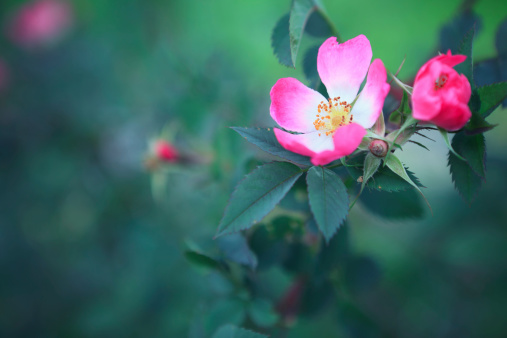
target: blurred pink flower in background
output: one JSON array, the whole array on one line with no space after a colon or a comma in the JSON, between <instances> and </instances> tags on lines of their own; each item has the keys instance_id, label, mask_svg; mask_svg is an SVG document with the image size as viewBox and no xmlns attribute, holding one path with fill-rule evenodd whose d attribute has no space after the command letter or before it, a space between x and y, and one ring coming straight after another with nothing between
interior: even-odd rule
<instances>
[{"instance_id":1,"label":"blurred pink flower in background","mask_svg":"<svg viewBox=\"0 0 507 338\"><path fill-rule=\"evenodd\" d=\"M9 25L7 35L16 43L25 47L34 47L51 44L59 40L68 30L72 24L73 20L73 12L71 6L67 1L57 0L35 0L24 5L15 12Z\"/></svg>"},{"instance_id":2,"label":"blurred pink flower in background","mask_svg":"<svg viewBox=\"0 0 507 338\"><path fill-rule=\"evenodd\" d=\"M164 140L159 140L155 143L154 147L155 153L158 159L163 161L170 162L174 162L178 159L179 155L178 151L177 150L173 145L168 142Z\"/></svg>"}]
</instances>

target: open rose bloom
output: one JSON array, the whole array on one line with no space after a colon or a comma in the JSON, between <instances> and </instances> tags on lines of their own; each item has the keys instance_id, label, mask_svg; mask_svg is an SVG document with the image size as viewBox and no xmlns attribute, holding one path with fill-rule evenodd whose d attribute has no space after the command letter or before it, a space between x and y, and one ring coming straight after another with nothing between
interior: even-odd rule
<instances>
[{"instance_id":1,"label":"open rose bloom","mask_svg":"<svg viewBox=\"0 0 507 338\"><path fill-rule=\"evenodd\" d=\"M423 65L416 76L414 84L412 97L413 113L413 117L418 120L432 123L441 128L452 131L460 129L468 122L472 115L468 105L471 95L471 89L470 84L465 75L459 74L452 68L466 59L465 55L451 55L450 51L445 55L440 55L433 58Z\"/></svg>"},{"instance_id":2,"label":"open rose bloom","mask_svg":"<svg viewBox=\"0 0 507 338\"><path fill-rule=\"evenodd\" d=\"M30 47L50 44L62 37L71 25L73 20L73 15L71 6L67 1L59 0L35 0L21 7L14 16L8 28L8 34L11 39L18 44L26 47Z\"/></svg>"},{"instance_id":3,"label":"open rose bloom","mask_svg":"<svg viewBox=\"0 0 507 338\"><path fill-rule=\"evenodd\" d=\"M319 47L317 62L318 73L329 94L329 100L316 91L307 87L294 78L282 78L272 87L270 112L273 119L283 128L301 134L292 134L275 128L275 134L280 144L286 149L299 154L311 157L311 162L315 165L324 165L354 152L366 134L366 129L371 128L381 113L383 104L390 87L386 82L386 71L381 60L376 58L370 66L372 55L370 42L363 34L341 44L333 37L328 39ZM367 73L366 85L356 99L357 93Z\"/></svg>"}]
</instances>

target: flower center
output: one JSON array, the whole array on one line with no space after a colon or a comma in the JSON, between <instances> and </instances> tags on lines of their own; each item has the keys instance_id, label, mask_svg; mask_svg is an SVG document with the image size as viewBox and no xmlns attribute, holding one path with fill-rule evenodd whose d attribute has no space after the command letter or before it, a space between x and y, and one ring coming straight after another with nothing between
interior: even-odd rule
<instances>
[{"instance_id":1,"label":"flower center","mask_svg":"<svg viewBox=\"0 0 507 338\"><path fill-rule=\"evenodd\" d=\"M340 97L329 98L327 103L323 101L318 105L318 112L316 115L316 119L313 123L316 130L323 132L318 134L320 136L325 133L326 136L333 134L336 129L342 126L349 124L353 121L353 116L351 113L349 117L349 114L352 106L345 101L340 101Z\"/></svg>"},{"instance_id":2,"label":"flower center","mask_svg":"<svg viewBox=\"0 0 507 338\"><path fill-rule=\"evenodd\" d=\"M448 79L448 75L446 74L441 74L439 78L435 81L435 90L437 90L443 87L446 83Z\"/></svg>"}]
</instances>

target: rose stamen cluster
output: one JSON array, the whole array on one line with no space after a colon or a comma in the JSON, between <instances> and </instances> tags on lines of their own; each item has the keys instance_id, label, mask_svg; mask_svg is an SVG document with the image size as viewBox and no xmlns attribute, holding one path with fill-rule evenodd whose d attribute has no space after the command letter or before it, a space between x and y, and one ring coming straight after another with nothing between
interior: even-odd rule
<instances>
[{"instance_id":1,"label":"rose stamen cluster","mask_svg":"<svg viewBox=\"0 0 507 338\"><path fill-rule=\"evenodd\" d=\"M333 99L329 98L327 104L322 100L318 106L318 112L316 116L316 120L312 123L317 131L323 131L317 135L320 136L325 133L325 136L333 135L337 128L352 123L353 119L353 115L349 114L352 107L345 101L340 101L340 97L334 97Z\"/></svg>"}]
</instances>

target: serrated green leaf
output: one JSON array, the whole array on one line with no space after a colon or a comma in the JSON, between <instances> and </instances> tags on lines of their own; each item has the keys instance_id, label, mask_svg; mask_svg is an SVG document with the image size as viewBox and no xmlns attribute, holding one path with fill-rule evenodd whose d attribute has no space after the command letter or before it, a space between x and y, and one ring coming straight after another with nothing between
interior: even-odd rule
<instances>
[{"instance_id":1,"label":"serrated green leaf","mask_svg":"<svg viewBox=\"0 0 507 338\"><path fill-rule=\"evenodd\" d=\"M479 112L480 116L486 117L490 115L507 97L507 82L501 82L476 88L477 89L480 99L481 104Z\"/></svg>"},{"instance_id":2,"label":"serrated green leaf","mask_svg":"<svg viewBox=\"0 0 507 338\"><path fill-rule=\"evenodd\" d=\"M473 113L471 118L469 122L464 129L464 132L468 135L470 135L481 134L493 129L498 125L494 125L489 123L485 120L483 116L482 116L477 113Z\"/></svg>"},{"instance_id":3,"label":"serrated green leaf","mask_svg":"<svg viewBox=\"0 0 507 338\"><path fill-rule=\"evenodd\" d=\"M349 200L346 188L339 176L330 170L322 167L313 167L308 170L307 178L309 201L311 209L320 230L328 243L348 215L349 207Z\"/></svg>"},{"instance_id":4,"label":"serrated green leaf","mask_svg":"<svg viewBox=\"0 0 507 338\"><path fill-rule=\"evenodd\" d=\"M287 13L279 19L272 32L271 41L271 45L273 49L273 52L277 58L280 64L289 67L294 67L291 56L290 36L289 31L289 21L290 15Z\"/></svg>"},{"instance_id":5,"label":"serrated green leaf","mask_svg":"<svg viewBox=\"0 0 507 338\"><path fill-rule=\"evenodd\" d=\"M267 338L268 336L258 333L241 328L239 328L233 325L224 325L218 329L212 337L213 338Z\"/></svg>"},{"instance_id":6,"label":"serrated green leaf","mask_svg":"<svg viewBox=\"0 0 507 338\"><path fill-rule=\"evenodd\" d=\"M212 269L216 269L220 267L220 264L214 259L208 256L198 252L190 250L186 250L188 251L185 251L185 258L191 263L196 266L200 268Z\"/></svg>"},{"instance_id":7,"label":"serrated green leaf","mask_svg":"<svg viewBox=\"0 0 507 338\"><path fill-rule=\"evenodd\" d=\"M453 153L449 152L448 159L448 166L450 167L450 171L455 187L466 202L470 205L479 190L482 184L482 180L470 167L467 163L457 158Z\"/></svg>"},{"instance_id":8,"label":"serrated green leaf","mask_svg":"<svg viewBox=\"0 0 507 338\"><path fill-rule=\"evenodd\" d=\"M266 328L274 325L278 321L279 317L277 313L274 310L273 303L266 299L256 299L251 302L248 311L249 315L252 320L257 326Z\"/></svg>"},{"instance_id":9,"label":"serrated green leaf","mask_svg":"<svg viewBox=\"0 0 507 338\"><path fill-rule=\"evenodd\" d=\"M431 207L429 203L420 189L416 183L414 183L408 175L403 165L399 159L394 155L391 155L387 160L387 158L383 161L386 161L386 165L396 174L402 178L414 187L421 195L424 199L431 211Z\"/></svg>"},{"instance_id":10,"label":"serrated green leaf","mask_svg":"<svg viewBox=\"0 0 507 338\"><path fill-rule=\"evenodd\" d=\"M465 61L455 66L455 69L457 72L465 75L469 81L472 89L476 87L473 78L473 41L475 34L475 24L465 35L461 41L458 50L457 54L465 55L467 57Z\"/></svg>"},{"instance_id":11,"label":"serrated green leaf","mask_svg":"<svg viewBox=\"0 0 507 338\"><path fill-rule=\"evenodd\" d=\"M457 153L456 152L451 144L447 130L446 130L442 128L438 128L445 142L445 143L449 150L451 152L459 159L463 161L466 161L462 156Z\"/></svg>"},{"instance_id":12,"label":"serrated green leaf","mask_svg":"<svg viewBox=\"0 0 507 338\"><path fill-rule=\"evenodd\" d=\"M224 215L218 227L216 236L220 236L226 234L249 228L259 221L274 208L277 203L283 198L302 173L301 169L296 166L286 162L272 162L257 168L243 179L236 187L229 200L229 203L225 210Z\"/></svg>"},{"instance_id":13,"label":"serrated green leaf","mask_svg":"<svg viewBox=\"0 0 507 338\"><path fill-rule=\"evenodd\" d=\"M289 24L290 40L291 56L292 64L295 68L298 51L306 24L310 16L317 8L315 1L311 0L293 0L291 9L290 14Z\"/></svg>"},{"instance_id":14,"label":"serrated green leaf","mask_svg":"<svg viewBox=\"0 0 507 338\"><path fill-rule=\"evenodd\" d=\"M276 138L272 128L254 128L232 127L231 128L245 138L246 140L255 145L262 150L296 164L307 166L313 166L308 157L304 156L289 151L282 147Z\"/></svg>"},{"instance_id":15,"label":"serrated green leaf","mask_svg":"<svg viewBox=\"0 0 507 338\"><path fill-rule=\"evenodd\" d=\"M310 87L316 89L320 83L320 78L317 69L317 58L319 46L315 46L308 48L303 61L303 71L306 77L310 83Z\"/></svg>"},{"instance_id":16,"label":"serrated green leaf","mask_svg":"<svg viewBox=\"0 0 507 338\"><path fill-rule=\"evenodd\" d=\"M410 184L396 174L386 166L381 166L377 171L373 177L367 182L366 186L371 189L375 189L381 191L385 191L392 192L401 191L413 188ZM346 168L350 175L357 181L358 178L363 175L362 169L353 166ZM405 168L407 173L413 182L415 182L419 187L423 187L423 186L411 171ZM364 157L360 156L350 161L349 161L351 165L360 164L364 161Z\"/></svg>"},{"instance_id":17,"label":"serrated green leaf","mask_svg":"<svg viewBox=\"0 0 507 338\"><path fill-rule=\"evenodd\" d=\"M413 189L399 192L384 192L373 190L371 190L362 194L360 200L365 207L373 213L384 218L396 220L397 219L402 219L421 218L424 214L424 209L420 195Z\"/></svg>"},{"instance_id":18,"label":"serrated green leaf","mask_svg":"<svg viewBox=\"0 0 507 338\"><path fill-rule=\"evenodd\" d=\"M472 170L481 178L485 179L486 173L485 160L486 162L486 148L484 134L467 135L463 132L458 132L454 137L452 141L452 146L459 154L463 156Z\"/></svg>"}]
</instances>

